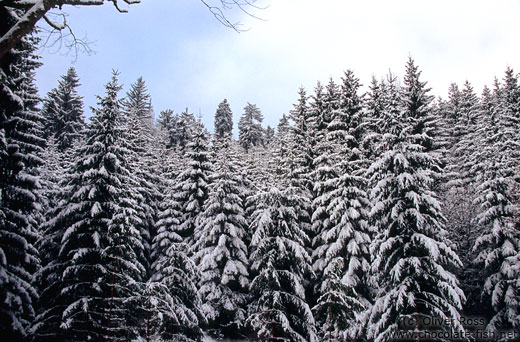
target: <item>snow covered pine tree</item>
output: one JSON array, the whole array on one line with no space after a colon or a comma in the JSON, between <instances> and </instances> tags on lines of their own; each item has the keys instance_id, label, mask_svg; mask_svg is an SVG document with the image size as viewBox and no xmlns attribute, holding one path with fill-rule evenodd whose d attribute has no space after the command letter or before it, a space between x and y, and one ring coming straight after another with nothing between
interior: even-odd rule
<instances>
[{"instance_id":1,"label":"snow covered pine tree","mask_svg":"<svg viewBox=\"0 0 520 342\"><path fill-rule=\"evenodd\" d=\"M461 265L459 258L451 248L443 226L444 220L436 194L432 189L440 164L438 157L432 150L433 143L427 128L431 113L429 105L431 101L424 83L419 80L420 73L411 58L407 65L399 108L391 108L397 103L390 103L386 110L390 113L399 113L397 117L388 116L390 124L378 144L380 156L370 168L369 173L377 182L372 192L372 202L371 221L378 228L378 233L371 247L375 257L373 268L381 285L380 292L371 311L368 329L368 338L378 342L396 338L399 331L412 334L403 337L413 339L436 328L454 334L464 331L459 319L465 295L458 286L456 277L448 270ZM426 323L425 317L440 319L446 323L436 327Z\"/></svg>"}]
</instances>

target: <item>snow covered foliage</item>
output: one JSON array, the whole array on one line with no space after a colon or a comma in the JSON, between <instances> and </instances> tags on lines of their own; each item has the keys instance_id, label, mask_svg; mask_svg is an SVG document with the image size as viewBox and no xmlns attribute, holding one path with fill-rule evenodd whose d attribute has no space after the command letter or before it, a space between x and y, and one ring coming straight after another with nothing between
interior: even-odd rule
<instances>
[{"instance_id":1,"label":"snow covered foliage","mask_svg":"<svg viewBox=\"0 0 520 342\"><path fill-rule=\"evenodd\" d=\"M140 121L142 129L146 131L150 135L153 125L153 110L151 102L151 97L148 92L146 84L142 77L139 77L131 86L130 90L127 92L126 97L123 102L123 107L127 117L136 116Z\"/></svg>"},{"instance_id":2,"label":"snow covered foliage","mask_svg":"<svg viewBox=\"0 0 520 342\"><path fill-rule=\"evenodd\" d=\"M201 303L195 280L198 279L196 265L187 255L187 247L180 236L171 230L167 240L159 234L157 239L163 243L168 242L164 252L159 255L154 265L152 278L144 286L140 297L141 307L145 312L145 321L141 323L141 336L148 338L156 336L166 341L171 340L175 341L196 342L202 339L202 327L206 325L206 320L201 310Z\"/></svg>"},{"instance_id":3,"label":"snow covered foliage","mask_svg":"<svg viewBox=\"0 0 520 342\"><path fill-rule=\"evenodd\" d=\"M308 238L298 225L298 218L293 208L300 199L291 193L290 189L282 191L274 187L270 191L257 194L257 208L253 216L253 226L255 230L251 243L251 271L254 276L250 286L250 291L253 299L249 309L249 316L248 321L258 338L264 340L317 341L316 327L312 313L306 301L303 283L304 279L312 274L311 259L304 247Z\"/></svg>"},{"instance_id":4,"label":"snow covered foliage","mask_svg":"<svg viewBox=\"0 0 520 342\"><path fill-rule=\"evenodd\" d=\"M261 125L263 120L263 116L259 108L254 104L248 103L244 109L244 113L242 115L238 124L239 132L239 142L242 147L247 151L252 147L256 146L260 146L264 144L264 134L263 129Z\"/></svg>"},{"instance_id":5,"label":"snow covered foliage","mask_svg":"<svg viewBox=\"0 0 520 342\"><path fill-rule=\"evenodd\" d=\"M143 247L143 255L139 255L139 259L149 274L152 258L152 242L155 232L159 203L162 197L158 189L160 181L158 172L153 171L157 166L160 157L155 148L153 126L153 116L150 96L147 91L145 83L142 78L138 78L129 91L123 104L123 110L125 114L125 129L127 133L128 148L132 153L127 157L134 173L135 183L134 188L139 195L136 199L137 213L140 219L136 226L141 235Z\"/></svg>"},{"instance_id":6,"label":"snow covered foliage","mask_svg":"<svg viewBox=\"0 0 520 342\"><path fill-rule=\"evenodd\" d=\"M77 90L79 86L79 79L74 68L70 67L67 72L59 82L58 87L51 90L45 98L42 113L45 119L45 131L46 137L54 139L60 151L64 151L72 147L74 141L80 138L85 128L85 121L83 111L83 101Z\"/></svg>"},{"instance_id":7,"label":"snow covered foliage","mask_svg":"<svg viewBox=\"0 0 520 342\"><path fill-rule=\"evenodd\" d=\"M56 266L53 270L61 281L57 300L63 307L61 314L58 334L81 340L97 339L116 340L131 338L132 329L127 328L129 314L126 300L134 294L138 282L143 281L144 269L137 257L142 251L140 232L134 228L138 217L136 213L136 193L132 191L134 181L129 164L129 151L126 146L119 101L117 97L120 89L115 72L112 79L106 86L106 96L99 99L99 105L88 129L86 142L79 152L79 157L68 180L67 193L68 202L62 201L59 213L51 223L60 234L60 244Z\"/></svg>"},{"instance_id":8,"label":"snow covered foliage","mask_svg":"<svg viewBox=\"0 0 520 342\"><path fill-rule=\"evenodd\" d=\"M34 275L39 266L39 259L35 244L38 237L40 210L39 184L37 170L43 162L40 157L44 143L41 130L42 119L36 107L39 101L34 83L34 73L39 64L34 52L36 48L36 39L31 36L26 36L10 52L3 57L0 69L0 322L0 333L3 339L11 341L22 341L29 333L29 328L34 318L37 293ZM14 21L17 13L2 13L2 22L0 26L0 32L5 32L5 27Z\"/></svg>"},{"instance_id":9,"label":"snow covered foliage","mask_svg":"<svg viewBox=\"0 0 520 342\"><path fill-rule=\"evenodd\" d=\"M248 264L248 249L246 245L247 229L247 222L244 211L240 178L235 176L239 171L235 158L228 147L223 146L219 150L219 155L216 173L213 178L209 196L197 221L200 237L194 247L196 251L195 257L201 276L199 284L199 293L204 304L203 311L209 322L209 328L213 336L222 336L226 338L238 338L244 336L244 328L249 281Z\"/></svg>"},{"instance_id":10,"label":"snow covered foliage","mask_svg":"<svg viewBox=\"0 0 520 342\"><path fill-rule=\"evenodd\" d=\"M200 341L202 337L201 327L205 325L206 320L201 311L201 303L197 290L197 282L199 275L195 264L192 259L188 257L188 246L185 238L181 233L182 207L176 199L177 190L176 185L179 163L176 153L165 156L162 177L164 184L161 185L164 195L159 206L160 210L156 224L156 234L153 240L152 250L153 254L152 275L150 280L146 283L140 295L141 308L145 313L141 326L146 328L141 332L141 336L148 338L157 337L165 340L174 339L181 341Z\"/></svg>"},{"instance_id":11,"label":"snow covered foliage","mask_svg":"<svg viewBox=\"0 0 520 342\"><path fill-rule=\"evenodd\" d=\"M483 266L485 281L482 293L488 298L495 313L488 324L488 329L494 332L520 325L520 304L519 300L520 290L518 279L520 278L520 270L518 266L520 251L520 232L514 222L515 208L508 193L507 181L498 172L483 182L478 189L480 196L476 199L483 211L477 216L478 223L484 227L484 231L475 243L475 249L479 252L476 261Z\"/></svg>"},{"instance_id":12,"label":"snow covered foliage","mask_svg":"<svg viewBox=\"0 0 520 342\"><path fill-rule=\"evenodd\" d=\"M331 114L333 118L329 125L327 136L332 148L331 157L334 162L334 169L339 171L325 182L330 186L321 188L327 191L320 196L328 205L322 208L329 218L328 224L323 226L316 238L318 267L317 290L319 297L313 309L321 330L322 337L329 336L355 338L356 330L360 325L361 314L368 309L370 303L366 275L369 270L369 251L370 237L367 221L369 202L366 192L367 182L364 178L363 156L360 150L360 139L355 132L360 126L361 100L358 94L359 82L350 70L345 75L341 89L341 106Z\"/></svg>"},{"instance_id":13,"label":"snow covered foliage","mask_svg":"<svg viewBox=\"0 0 520 342\"><path fill-rule=\"evenodd\" d=\"M479 214L476 219L481 228L481 234L476 241L474 247L478 254L476 261L481 267L485 276L485 281L482 291L484 302L492 307L493 311L487 328L491 331L498 331L520 326L520 304L518 300L520 271L518 264L520 253L520 237L518 213L519 207L516 178L518 166L517 158L518 137L517 132L520 114L520 89L511 69L507 69L503 87L497 84L493 95L496 106L492 107L492 115L482 128L483 132L483 147L478 154L480 175L478 179L480 183L476 190L477 194L475 201L480 207Z\"/></svg>"},{"instance_id":14,"label":"snow covered foliage","mask_svg":"<svg viewBox=\"0 0 520 342\"><path fill-rule=\"evenodd\" d=\"M178 177L175 187L174 199L180 207L180 224L178 232L189 246L191 248L199 236L196 230L196 219L203 210L203 206L209 195L209 189L210 179L213 169L209 159L209 135L199 120L195 125L192 141L188 142L186 156L186 167Z\"/></svg>"},{"instance_id":15,"label":"snow covered foliage","mask_svg":"<svg viewBox=\"0 0 520 342\"><path fill-rule=\"evenodd\" d=\"M233 122L233 114L231 110L230 105L225 98L218 106L215 114L214 121L214 134L216 139L221 139L225 137L232 138Z\"/></svg>"},{"instance_id":16,"label":"snow covered foliage","mask_svg":"<svg viewBox=\"0 0 520 342\"><path fill-rule=\"evenodd\" d=\"M439 318L448 323L438 328L456 333L462 331L460 316L464 295L450 269L460 266L460 260L452 249L444 227L444 220L436 193L432 190L440 162L436 154L430 150L433 145L424 124L430 111L425 83L420 82L417 69L410 59L404 83L401 112L394 124L385 131L380 141L380 156L370 168L369 173L376 183L370 194L372 200L371 221L379 231L370 249L374 255L373 270L381 287L371 311L367 331L368 338L377 341L385 341L392 338L397 330L404 329L417 333L430 329L423 321L424 317ZM410 319L415 323L408 326Z\"/></svg>"}]
</instances>

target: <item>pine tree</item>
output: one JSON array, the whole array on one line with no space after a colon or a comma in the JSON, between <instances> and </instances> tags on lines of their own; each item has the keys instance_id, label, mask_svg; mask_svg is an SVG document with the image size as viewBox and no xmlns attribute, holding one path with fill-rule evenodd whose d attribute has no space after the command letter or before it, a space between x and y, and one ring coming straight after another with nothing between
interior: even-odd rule
<instances>
[{"instance_id":1,"label":"pine tree","mask_svg":"<svg viewBox=\"0 0 520 342\"><path fill-rule=\"evenodd\" d=\"M338 171L334 166L333 153L334 143L329 140L332 136L328 134L328 128L332 118L332 113L338 109L339 94L337 85L331 79L327 87L326 93L322 93L323 89L319 83L316 89L316 92L313 103L311 103L311 109L316 130L316 156L313 161L314 169L312 173L313 187L311 226L311 238L313 269L318 279L321 279L322 274L325 267L324 260L327 250L327 246L323 244L322 234L332 228L333 222L331 221L328 209L332 200L330 193L334 190L334 186L330 181L338 177ZM317 281L313 292L315 295L310 302L313 306L316 304L318 295L319 281Z\"/></svg>"},{"instance_id":2,"label":"pine tree","mask_svg":"<svg viewBox=\"0 0 520 342\"><path fill-rule=\"evenodd\" d=\"M148 91L145 81L140 77L131 85L130 90L126 93L126 98L123 102L123 107L127 116L137 116L141 124L143 130L147 132L150 136L153 126L153 112L151 102L151 97Z\"/></svg>"},{"instance_id":3,"label":"pine tree","mask_svg":"<svg viewBox=\"0 0 520 342\"><path fill-rule=\"evenodd\" d=\"M365 276L368 272L370 262L369 251L370 237L367 222L368 197L365 191L367 183L363 177L365 160L361 150L361 135L357 134L360 127L361 99L357 93L360 86L359 81L351 71L347 71L343 79L340 98L340 106L333 114L329 125L328 140L332 146L332 157L337 174L326 181L330 186L320 195L328 205L324 211L330 218L328 224L323 227L316 239L320 252L316 254L321 264L317 293L319 297L314 308L316 318L322 328L321 333L323 337L334 335L336 339L341 334L353 338L357 333L361 314L369 308L369 297Z\"/></svg>"},{"instance_id":4,"label":"pine tree","mask_svg":"<svg viewBox=\"0 0 520 342\"><path fill-rule=\"evenodd\" d=\"M170 136L171 145L174 149L184 155L188 149L188 145L193 140L196 133L197 120L193 114L188 111L188 107L186 110L179 115L174 117L172 128Z\"/></svg>"},{"instance_id":5,"label":"pine tree","mask_svg":"<svg viewBox=\"0 0 520 342\"><path fill-rule=\"evenodd\" d=\"M214 119L214 134L217 139L221 139L225 137L232 137L233 123L233 114L231 110L230 105L225 98L218 106Z\"/></svg>"},{"instance_id":6,"label":"pine tree","mask_svg":"<svg viewBox=\"0 0 520 342\"><path fill-rule=\"evenodd\" d=\"M44 222L41 226L41 234L36 246L40 252L41 268L36 275L36 282L40 294L37 304L37 315L32 327L34 341L61 341L65 338L59 328L62 313L64 309L64 304L60 302L61 276L56 270L64 265L57 259L61 242L61 228L53 225L54 219L63 203L68 200L65 193L66 181L64 176L68 170L64 165L64 156L60 151L52 138L48 141L42 157L46 161L40 169L41 181L42 185L41 196L43 200L42 210L44 214Z\"/></svg>"},{"instance_id":7,"label":"pine tree","mask_svg":"<svg viewBox=\"0 0 520 342\"><path fill-rule=\"evenodd\" d=\"M273 141L276 135L275 129L269 125L266 127L265 136L265 140L267 145L271 144Z\"/></svg>"},{"instance_id":8,"label":"pine tree","mask_svg":"<svg viewBox=\"0 0 520 342\"><path fill-rule=\"evenodd\" d=\"M450 269L460 266L460 261L446 236L439 202L433 188L440 163L438 155L432 152L430 147L434 146L427 132L426 122L430 119L426 83L419 81L419 72L410 58L404 84L401 113L384 132L378 147L382 153L369 170L375 184L372 193L371 221L379 230L370 250L375 254L373 269L382 288L372 308L368 328L368 338L377 341L388 340L399 329L409 330L417 334L430 328L423 317L438 318L451 324L440 326L441 330L455 332L462 331L459 312L462 308L464 295ZM397 110L388 108L391 113Z\"/></svg>"},{"instance_id":9,"label":"pine tree","mask_svg":"<svg viewBox=\"0 0 520 342\"><path fill-rule=\"evenodd\" d=\"M165 340L174 339L181 341L200 341L202 336L201 326L205 323L202 315L200 298L197 292L196 280L199 278L195 263L188 256L188 247L180 233L180 221L181 215L179 203L174 199L173 186L168 186L165 201L157 223L157 234L154 239L153 249L155 254L152 268L153 274L141 295L146 318L145 324L146 328L141 334L147 338L154 336L159 336Z\"/></svg>"},{"instance_id":10,"label":"pine tree","mask_svg":"<svg viewBox=\"0 0 520 342\"><path fill-rule=\"evenodd\" d=\"M480 205L480 212L477 217L477 222L482 230L473 247L478 254L476 261L484 275L485 280L482 292L485 307L489 306L493 309L489 316L490 320L486 329L493 332L520 326L519 314L520 310L519 298L520 288L518 281L520 274L517 264L520 253L520 234L518 220L515 214L518 207L515 190L515 167L517 150L519 139L515 132L517 121L520 92L517 81L511 70L507 69L503 87L496 81L493 95L484 97L486 106L490 112L490 117L482 123L483 145L476 157L480 162L476 168L480 171L478 179L479 184L476 190L477 194L475 202Z\"/></svg>"},{"instance_id":11,"label":"pine tree","mask_svg":"<svg viewBox=\"0 0 520 342\"><path fill-rule=\"evenodd\" d=\"M30 333L29 329L35 314L34 306L38 295L35 285L34 275L39 266L38 252L34 245L38 237L38 219L40 202L39 193L39 183L37 177L38 168L42 163L40 155L44 142L41 138L42 134L41 129L42 120L36 107L39 101L34 83L34 71L40 64L35 54L37 39L28 35L2 58L0 69L0 147L0 317L2 338L11 341L21 341ZM16 13L11 12L7 13L1 12L0 34L5 34L7 26L13 22Z\"/></svg>"},{"instance_id":12,"label":"pine tree","mask_svg":"<svg viewBox=\"0 0 520 342\"><path fill-rule=\"evenodd\" d=\"M203 210L203 206L209 195L209 190L210 178L213 171L210 163L209 146L209 135L199 120L196 124L192 141L187 145L186 160L187 165L183 172L179 174L175 188L174 200L178 203L180 214L180 225L178 233L188 245L190 249L199 237L199 232L196 231L196 219Z\"/></svg>"},{"instance_id":13,"label":"pine tree","mask_svg":"<svg viewBox=\"0 0 520 342\"><path fill-rule=\"evenodd\" d=\"M195 256L201 275L199 291L203 304L203 311L209 322L209 329L214 336L222 336L226 338L235 338L244 337L244 325L246 314L247 295L249 282L248 263L248 251L245 243L247 238L247 223L243 206L241 183L239 176L239 167L236 163L236 159L229 146L222 146L220 150L216 173L213 179L208 200L204 203L204 210L197 219L201 238L195 245L196 252Z\"/></svg>"},{"instance_id":14,"label":"pine tree","mask_svg":"<svg viewBox=\"0 0 520 342\"><path fill-rule=\"evenodd\" d=\"M479 196L476 201L481 205L482 212L477 216L478 221L485 229L481 236L476 240L474 248L479 252L476 261L484 270L485 281L482 293L485 297L485 303L489 302L493 310L490 320L486 328L490 331L496 332L520 326L520 285L518 281L520 274L518 263L520 252L520 231L514 221L514 212L515 208L509 193L508 183L495 161L491 161L484 177L484 181L478 188Z\"/></svg>"},{"instance_id":15,"label":"pine tree","mask_svg":"<svg viewBox=\"0 0 520 342\"><path fill-rule=\"evenodd\" d=\"M123 109L126 115L125 122L127 133L127 138L131 152L132 159L127 161L131 164L134 171L134 176L136 180L136 190L139 194L138 210L137 215L141 218L137 227L141 234L144 254L139 256L140 261L149 273L152 261L151 252L152 240L155 234L155 230L158 211L158 203L162 199L158 189L159 178L156 170L156 166L160 157L154 151L154 136L152 128L152 122L153 120L150 96L147 91L146 86L142 78L138 78L129 91L123 104Z\"/></svg>"},{"instance_id":16,"label":"pine tree","mask_svg":"<svg viewBox=\"0 0 520 342\"><path fill-rule=\"evenodd\" d=\"M253 226L255 230L251 243L252 250L250 259L252 272L256 275L250 285L250 290L253 297L253 301L250 307L248 321L259 339L264 340L317 341L316 330L313 315L306 301L303 279L312 274L311 259L303 246L307 244L308 238L298 225L298 217L293 208L298 205L299 198L291 193L291 188L281 191L273 187L270 191L261 193L256 198L258 206L253 216Z\"/></svg>"},{"instance_id":17,"label":"pine tree","mask_svg":"<svg viewBox=\"0 0 520 342\"><path fill-rule=\"evenodd\" d=\"M252 147L264 145L263 134L263 130L261 125L263 120L263 116L259 108L254 104L248 103L244 109L244 112L239 121L238 127L239 129L239 141L241 146L248 152Z\"/></svg>"},{"instance_id":18,"label":"pine tree","mask_svg":"<svg viewBox=\"0 0 520 342\"><path fill-rule=\"evenodd\" d=\"M144 269L136 257L141 253L140 234L135 228L138 218L136 214L136 198L138 194L132 191L135 184L127 159L129 155L117 94L121 88L118 84L116 72L106 86L107 92L105 98L99 98L99 105L89 127L85 144L79 151L79 158L68 181L67 198L52 224L59 237L60 244L55 271L61 280L57 301L64 306L61 316L60 333L66 336L66 340L118 340L131 337L131 330L127 325L128 312L126 306L126 300L134 295L136 284L142 280Z\"/></svg>"},{"instance_id":19,"label":"pine tree","mask_svg":"<svg viewBox=\"0 0 520 342\"><path fill-rule=\"evenodd\" d=\"M80 85L78 76L74 68L70 67L67 72L67 74L62 76L58 86L50 91L45 99L42 113L45 118L45 132L48 139L51 135L56 142L60 151L64 151L70 148L75 141L81 137L85 128L85 121L83 111L83 99L78 93L77 89Z\"/></svg>"},{"instance_id":20,"label":"pine tree","mask_svg":"<svg viewBox=\"0 0 520 342\"><path fill-rule=\"evenodd\" d=\"M187 247L180 236L170 231L170 240L164 254L160 255L156 262L152 279L148 281L140 295L142 306L146 316L141 335L148 340L158 339L168 341L198 342L202 340L203 333L201 328L206 322L201 310L201 303L194 280L197 276L196 266L186 253ZM162 244L168 240L160 239Z\"/></svg>"}]
</instances>

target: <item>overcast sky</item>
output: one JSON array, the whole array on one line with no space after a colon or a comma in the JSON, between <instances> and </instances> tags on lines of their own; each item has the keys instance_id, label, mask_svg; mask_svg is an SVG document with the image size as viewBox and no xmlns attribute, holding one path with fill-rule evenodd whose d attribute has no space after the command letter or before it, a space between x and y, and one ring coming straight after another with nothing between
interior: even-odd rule
<instances>
[{"instance_id":1,"label":"overcast sky","mask_svg":"<svg viewBox=\"0 0 520 342\"><path fill-rule=\"evenodd\" d=\"M227 13L233 21L241 21L248 31L238 34L220 24L199 0L142 0L142 4L131 6L128 14L119 14L110 3L97 7L64 8L69 15L67 20L78 37L88 36L94 55L80 54L74 63L74 54L64 55L64 50L48 49L40 51L44 64L36 74L41 96L57 85L57 81L72 64L76 69L82 85L78 90L85 100L87 116L92 115L89 107L96 104L96 95L104 95L104 86L110 78L112 69L120 70L124 91L141 75L148 85L156 115L168 108L180 114L187 106L196 116L200 113L206 126L212 130L214 114L218 104L225 98L230 102L236 124L247 102L255 103L263 112L265 125L276 126L281 115L288 112L296 101L298 88L303 85L310 95L318 80L326 83L330 77L339 80L345 70L352 69L364 85L369 84L372 76L383 77L390 70L401 77L408 56L412 56L435 95L446 96L449 83L470 80L479 94L484 84L491 85L495 76L501 79L507 65L519 72L520 46L518 42L520 6L519 0L482 1L476 0L261 0L260 5L270 5L267 9L253 12L265 20L256 20L237 11Z\"/></svg>"}]
</instances>

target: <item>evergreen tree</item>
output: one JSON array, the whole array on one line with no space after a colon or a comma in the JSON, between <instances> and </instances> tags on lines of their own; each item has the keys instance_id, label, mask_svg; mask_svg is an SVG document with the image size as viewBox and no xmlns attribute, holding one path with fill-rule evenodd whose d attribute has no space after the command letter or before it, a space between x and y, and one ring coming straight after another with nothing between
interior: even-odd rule
<instances>
[{"instance_id":1,"label":"evergreen tree","mask_svg":"<svg viewBox=\"0 0 520 342\"><path fill-rule=\"evenodd\" d=\"M475 243L475 249L479 252L476 261L484 270L485 282L481 292L485 298L485 304L490 304L493 310L487 328L490 332L497 332L520 326L520 285L518 281L520 277L520 270L518 266L520 251L520 231L514 221L514 208L509 192L507 179L502 175L502 170L497 168L497 163L490 161L490 165L486 172L483 183L478 187L479 196L476 201L481 205L482 212L477 216L479 224L483 226L485 230Z\"/></svg>"},{"instance_id":2,"label":"evergreen tree","mask_svg":"<svg viewBox=\"0 0 520 342\"><path fill-rule=\"evenodd\" d=\"M300 88L299 93L299 98L297 103L293 105L294 109L290 112L290 116L294 124L291 129L292 141L290 148L294 150L295 156L295 160L294 173L289 176L300 184L293 184L306 192L311 200L312 195L313 185L311 174L314 168L314 163L315 154L312 137L316 131L314 124L309 118L310 112L307 102L307 96L304 88Z\"/></svg>"},{"instance_id":3,"label":"evergreen tree","mask_svg":"<svg viewBox=\"0 0 520 342\"><path fill-rule=\"evenodd\" d=\"M160 157L154 151L154 137L152 127L152 112L150 96L147 92L145 84L142 78L138 78L129 91L123 104L123 109L126 115L125 123L127 134L127 138L131 152L129 160L134 171L134 176L136 180L136 190L139 194L138 210L137 215L141 218L137 227L141 234L144 254L139 256L141 262L150 273L151 259L151 250L152 240L155 234L155 230L158 211L158 204L161 200L161 196L158 190L159 179L156 170L156 166Z\"/></svg>"},{"instance_id":4,"label":"evergreen tree","mask_svg":"<svg viewBox=\"0 0 520 342\"><path fill-rule=\"evenodd\" d=\"M249 283L248 264L248 251L245 242L247 225L243 205L241 184L239 176L239 169L229 147L223 146L220 150L216 173L213 179L208 200L204 203L204 210L197 219L201 238L195 244L195 255L201 275L199 292L203 302L203 311L209 322L209 328L213 335L228 338L244 337L244 324L246 317L247 292Z\"/></svg>"},{"instance_id":5,"label":"evergreen tree","mask_svg":"<svg viewBox=\"0 0 520 342\"><path fill-rule=\"evenodd\" d=\"M276 135L275 129L269 125L266 128L265 134L265 138L266 142L267 145L272 144L273 141Z\"/></svg>"},{"instance_id":6,"label":"evergreen tree","mask_svg":"<svg viewBox=\"0 0 520 342\"><path fill-rule=\"evenodd\" d=\"M123 102L123 106L124 110L128 116L136 116L140 121L142 129L149 134L151 134L153 126L153 111L151 103L151 97L147 89L145 81L140 76L135 83L131 84L130 90L127 92L125 100Z\"/></svg>"},{"instance_id":7,"label":"evergreen tree","mask_svg":"<svg viewBox=\"0 0 520 342\"><path fill-rule=\"evenodd\" d=\"M396 330L403 329L418 334L431 328L425 322L424 317L437 318L450 323L437 328L457 333L462 330L459 311L463 308L464 295L450 269L460 266L460 261L446 236L439 202L433 188L440 163L438 156L428 148L433 145L427 131L425 123L431 114L425 82L419 81L419 73L411 60L408 64L402 101L403 105L400 114L384 132L379 144L379 149L382 153L369 170L375 184L372 193L371 221L379 230L370 250L375 254L373 269L381 288L370 314L367 337L376 341L382 341L392 338ZM397 108L388 110L394 113Z\"/></svg>"},{"instance_id":8,"label":"evergreen tree","mask_svg":"<svg viewBox=\"0 0 520 342\"><path fill-rule=\"evenodd\" d=\"M38 168L42 163L40 156L43 144L41 128L42 120L36 107L39 101L34 81L35 69L40 65L35 54L37 40L31 36L26 36L14 48L3 57L0 67L0 158L0 322L0 331L2 338L11 341L21 341L30 334L29 329L35 314L34 309L37 293L35 286L34 275L39 266L38 252L34 245L38 236L38 217L40 204L39 191L39 184L37 176ZM0 34L7 32L6 28L16 20L14 12L6 13L4 8L0 13L2 20L0 27Z\"/></svg>"},{"instance_id":9,"label":"evergreen tree","mask_svg":"<svg viewBox=\"0 0 520 342\"><path fill-rule=\"evenodd\" d=\"M248 103L244 109L244 112L239 121L238 127L239 129L239 141L241 146L248 152L252 147L264 145L263 130L261 125L263 120L263 116L259 108L254 104Z\"/></svg>"},{"instance_id":10,"label":"evergreen tree","mask_svg":"<svg viewBox=\"0 0 520 342\"><path fill-rule=\"evenodd\" d=\"M146 311L146 331L141 335L149 338L153 336L159 336L165 340L174 339L181 341L200 341L202 336L201 326L205 323L202 315L200 298L197 292L196 280L199 278L195 263L188 256L188 246L180 234L180 219L182 218L180 205L175 199L174 188L172 184L166 188L165 201L157 223L157 234L154 239L153 249L155 262L152 266L153 274L150 281L146 285L145 290L142 294L144 311ZM173 183L173 178L168 182Z\"/></svg>"},{"instance_id":11,"label":"evergreen tree","mask_svg":"<svg viewBox=\"0 0 520 342\"><path fill-rule=\"evenodd\" d=\"M74 68L70 67L67 72L67 74L62 76L58 86L50 91L45 99L42 113L45 118L45 133L47 138L52 137L56 142L60 151L64 151L70 148L76 139L80 138L85 128L85 121L83 111L83 99L78 93L77 89L80 85L78 76Z\"/></svg>"},{"instance_id":12,"label":"evergreen tree","mask_svg":"<svg viewBox=\"0 0 520 342\"><path fill-rule=\"evenodd\" d=\"M231 110L230 105L225 98L218 106L214 119L214 134L217 139L221 139L225 137L232 137L233 123L233 114Z\"/></svg>"},{"instance_id":13,"label":"evergreen tree","mask_svg":"<svg viewBox=\"0 0 520 342\"><path fill-rule=\"evenodd\" d=\"M330 217L328 224L323 226L316 239L319 251L316 255L321 265L318 281L317 293L319 297L314 308L316 318L322 328L321 333L323 337L327 336L337 338L341 334L353 338L358 332L361 314L369 308L369 296L365 276L368 272L370 263L369 252L370 236L366 220L369 203L365 190L367 182L363 177L365 160L361 150L361 136L357 134L360 126L361 100L357 93L360 86L359 81L351 71L347 71L343 79L340 98L341 105L332 115L328 136L333 149L332 156L337 174L326 181L331 186L325 187L321 197L328 204L324 211Z\"/></svg>"},{"instance_id":14,"label":"evergreen tree","mask_svg":"<svg viewBox=\"0 0 520 342\"><path fill-rule=\"evenodd\" d=\"M328 128L332 117L332 113L338 110L338 106L339 97L337 85L331 79L324 94L323 89L319 83L317 87L314 102L311 107L314 112L313 117L316 126L316 153L313 161L314 169L312 173L313 187L313 191L311 225L312 251L313 269L318 279L321 279L322 274L325 267L324 260L327 250L327 246L323 244L322 234L332 228L333 223L330 218L330 214L328 210L331 203L332 199L329 195L334 190L334 186L330 181L338 177L338 171L334 166L333 153L334 155L334 142L330 140L332 136L328 134ZM317 295L319 284L318 280L313 292ZM310 304L315 305L317 298L313 298Z\"/></svg>"},{"instance_id":15,"label":"evergreen tree","mask_svg":"<svg viewBox=\"0 0 520 342\"><path fill-rule=\"evenodd\" d=\"M210 163L209 148L209 137L207 132L199 120L196 124L192 141L187 145L186 161L187 165L183 172L179 174L175 188L174 200L178 203L180 214L180 224L178 233L188 245L190 249L196 240L200 237L198 231L196 231L196 219L203 210L203 206L209 195L209 189L210 179L213 169Z\"/></svg>"},{"instance_id":16,"label":"evergreen tree","mask_svg":"<svg viewBox=\"0 0 520 342\"><path fill-rule=\"evenodd\" d=\"M188 111L188 107L187 109L179 115L174 117L172 128L170 136L171 145L174 149L184 155L188 149L188 146L192 141L197 133L196 134L197 126L197 121L194 115Z\"/></svg>"},{"instance_id":17,"label":"evergreen tree","mask_svg":"<svg viewBox=\"0 0 520 342\"><path fill-rule=\"evenodd\" d=\"M253 226L255 230L251 243L252 250L250 259L252 272L256 275L250 285L250 290L253 297L253 301L250 307L248 322L256 333L257 337L262 340L317 341L316 330L313 315L306 301L303 280L312 273L310 257L304 247L307 243L308 238L300 228L298 222L298 217L293 208L298 206L299 197L292 194L290 188L284 191L273 188L269 191L261 193L256 198L258 206L253 216Z\"/></svg>"},{"instance_id":18,"label":"evergreen tree","mask_svg":"<svg viewBox=\"0 0 520 342\"><path fill-rule=\"evenodd\" d=\"M125 302L135 294L136 284L142 280L144 269L136 257L141 253L140 234L135 228L138 218L136 214L136 193L132 191L135 184L127 159L129 155L117 94L121 88L118 84L116 72L106 87L107 91L105 98L99 98L99 105L88 129L86 142L79 152L80 156L68 181L66 196L69 202L64 202L52 225L59 236L60 245L54 271L61 280L57 301L64 306L61 316L60 333L68 340L118 340L128 338L132 330L127 325L128 313Z\"/></svg>"},{"instance_id":19,"label":"evergreen tree","mask_svg":"<svg viewBox=\"0 0 520 342\"><path fill-rule=\"evenodd\" d=\"M480 205L480 212L477 217L477 222L482 229L480 236L476 240L474 248L478 254L476 261L484 275L485 282L482 291L484 307L491 307L493 311L487 315L490 319L487 329L494 332L520 326L519 316L520 308L519 300L520 288L518 281L520 271L516 264L520 254L520 233L516 214L518 206L515 189L516 185L515 179L516 175L515 171L516 157L519 141L515 131L520 93L516 79L513 75L512 70L507 69L503 87L496 81L493 96L484 96L484 105L490 112L490 117L483 122L483 145L475 159L480 161L478 168L479 172L476 202Z\"/></svg>"}]
</instances>

